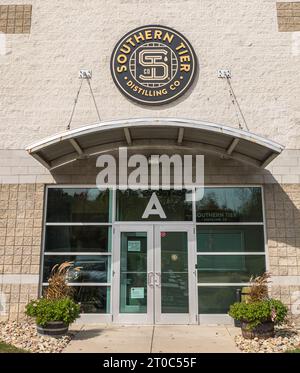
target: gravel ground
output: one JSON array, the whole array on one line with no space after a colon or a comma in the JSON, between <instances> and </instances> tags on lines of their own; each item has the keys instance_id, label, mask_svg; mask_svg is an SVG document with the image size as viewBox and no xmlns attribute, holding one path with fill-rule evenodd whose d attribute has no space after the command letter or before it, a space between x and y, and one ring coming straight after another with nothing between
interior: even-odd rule
<instances>
[{"instance_id":1,"label":"gravel ground","mask_svg":"<svg viewBox=\"0 0 300 373\"><path fill-rule=\"evenodd\" d=\"M300 347L300 333L295 329L291 327L288 326L276 327L275 332L275 338L261 339L256 338L254 339L245 339L241 336L235 336L235 342L237 346L242 352L273 353L282 353L288 350L292 350Z\"/></svg>"},{"instance_id":2,"label":"gravel ground","mask_svg":"<svg viewBox=\"0 0 300 373\"><path fill-rule=\"evenodd\" d=\"M19 348L21 348L30 352L41 353L50 353L54 352L59 353L66 347L73 337L73 333L70 333L66 336L59 338L55 338L46 336L42 336L38 335L36 330L36 326L34 322L27 321L19 322L13 321L8 322L0 322L0 340L6 343L11 344Z\"/></svg>"}]
</instances>

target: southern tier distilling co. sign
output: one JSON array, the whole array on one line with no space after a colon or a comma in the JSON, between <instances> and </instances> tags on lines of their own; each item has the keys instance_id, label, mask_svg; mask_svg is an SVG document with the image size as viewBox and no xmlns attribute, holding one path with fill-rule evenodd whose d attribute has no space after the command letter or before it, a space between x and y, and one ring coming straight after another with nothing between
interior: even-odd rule
<instances>
[{"instance_id":1,"label":"southern tier distilling co. sign","mask_svg":"<svg viewBox=\"0 0 300 373\"><path fill-rule=\"evenodd\" d=\"M153 105L166 104L176 99L181 96L188 90L192 83L196 72L196 58L192 47L188 40L182 35L169 27L149 25L138 28L126 34L117 44L114 49L111 60L111 71L115 83L124 95L138 103Z\"/></svg>"}]
</instances>

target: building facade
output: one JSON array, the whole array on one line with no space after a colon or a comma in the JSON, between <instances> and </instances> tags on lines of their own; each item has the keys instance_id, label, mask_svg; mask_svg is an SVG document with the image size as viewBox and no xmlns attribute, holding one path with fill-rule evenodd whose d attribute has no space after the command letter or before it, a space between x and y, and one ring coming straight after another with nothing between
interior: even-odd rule
<instances>
[{"instance_id":1,"label":"building facade","mask_svg":"<svg viewBox=\"0 0 300 373\"><path fill-rule=\"evenodd\" d=\"M247 285L251 276L271 272L270 294L288 305L292 319L299 323L300 301L300 118L299 104L300 2L267 0L237 1L185 0L164 1L152 0L24 1L0 0L0 63L2 76L0 90L0 315L3 320L23 318L27 301L42 294L53 265L70 260L80 271L71 271L69 281L82 308L81 321L98 322L187 324L191 323L232 322L227 315L229 305L236 300L236 291ZM204 194L198 197L198 188L170 189L98 189L96 183L99 168L96 163L98 155L114 156L121 165L120 149L126 148L129 157L138 153L151 160L151 155L204 155ZM118 172L118 180L128 176L130 165Z\"/></svg>"}]
</instances>

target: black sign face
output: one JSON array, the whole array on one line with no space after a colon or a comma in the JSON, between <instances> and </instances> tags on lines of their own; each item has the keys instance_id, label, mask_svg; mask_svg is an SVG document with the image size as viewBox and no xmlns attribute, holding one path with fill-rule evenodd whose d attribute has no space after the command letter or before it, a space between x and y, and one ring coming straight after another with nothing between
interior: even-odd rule
<instances>
[{"instance_id":1,"label":"black sign face","mask_svg":"<svg viewBox=\"0 0 300 373\"><path fill-rule=\"evenodd\" d=\"M114 49L111 60L111 70L114 81L117 86L125 96L141 104L156 105L166 104L176 99L181 96L188 90L192 83L196 72L196 61L194 52L192 47L186 38L175 30L166 27L153 25L138 28L125 35L118 43Z\"/></svg>"}]
</instances>

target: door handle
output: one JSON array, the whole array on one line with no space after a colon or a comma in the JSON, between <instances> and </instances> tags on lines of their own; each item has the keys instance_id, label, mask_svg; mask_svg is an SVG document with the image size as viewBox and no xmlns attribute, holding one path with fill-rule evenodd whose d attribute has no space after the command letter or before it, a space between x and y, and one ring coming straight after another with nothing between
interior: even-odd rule
<instances>
[{"instance_id":1,"label":"door handle","mask_svg":"<svg viewBox=\"0 0 300 373\"><path fill-rule=\"evenodd\" d=\"M161 287L161 273L156 272L156 279L155 283L156 281L156 286L159 287ZM158 282L157 280L158 278Z\"/></svg>"},{"instance_id":2,"label":"door handle","mask_svg":"<svg viewBox=\"0 0 300 373\"><path fill-rule=\"evenodd\" d=\"M149 272L148 275L148 284L150 287L154 287L154 274L153 272Z\"/></svg>"}]
</instances>

